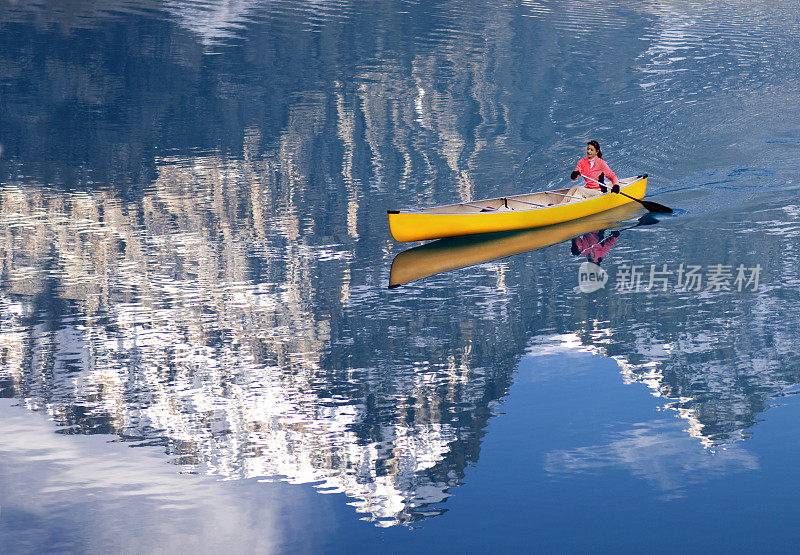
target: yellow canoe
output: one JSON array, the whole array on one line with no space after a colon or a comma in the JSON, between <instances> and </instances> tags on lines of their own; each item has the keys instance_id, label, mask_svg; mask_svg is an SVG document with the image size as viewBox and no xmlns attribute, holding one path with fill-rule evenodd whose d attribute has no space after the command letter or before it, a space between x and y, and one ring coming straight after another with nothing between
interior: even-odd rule
<instances>
[{"instance_id":1,"label":"yellow canoe","mask_svg":"<svg viewBox=\"0 0 800 555\"><path fill-rule=\"evenodd\" d=\"M402 242L425 240L456 236L524 229L551 225L568 221L605 211L634 201L622 195L609 193L586 197L589 193L582 186L569 189L533 193L412 210L388 210L390 231L395 240ZM644 197L647 183L647 174L620 180L621 191L630 196L640 199Z\"/></svg>"},{"instance_id":2,"label":"yellow canoe","mask_svg":"<svg viewBox=\"0 0 800 555\"><path fill-rule=\"evenodd\" d=\"M394 259L391 266L389 287L393 288L408 282L438 273L468 266L552 245L582 234L614 226L641 213L643 208L637 203L630 203L607 211L571 221L535 229L466 237L446 238L406 250L398 254Z\"/></svg>"}]
</instances>

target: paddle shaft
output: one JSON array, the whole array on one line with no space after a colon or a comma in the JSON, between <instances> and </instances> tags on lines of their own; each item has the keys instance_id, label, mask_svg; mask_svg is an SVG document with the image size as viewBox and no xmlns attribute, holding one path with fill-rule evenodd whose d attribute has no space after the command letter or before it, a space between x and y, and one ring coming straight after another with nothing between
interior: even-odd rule
<instances>
[{"instance_id":1,"label":"paddle shaft","mask_svg":"<svg viewBox=\"0 0 800 555\"><path fill-rule=\"evenodd\" d=\"M636 201L643 205L649 211L661 213L673 213L672 209L666 206L654 202L636 198L620 191L616 194L619 194ZM589 181L595 182L599 185L605 186L605 184L581 173L580 175Z\"/></svg>"},{"instance_id":2,"label":"paddle shaft","mask_svg":"<svg viewBox=\"0 0 800 555\"><path fill-rule=\"evenodd\" d=\"M589 177L583 174L580 174L581 176L590 181L592 181L596 183L605 187L604 183ZM632 199L635 200L639 201L642 199L638 199L634 197L632 197L620 191L617 192L617 193Z\"/></svg>"}]
</instances>

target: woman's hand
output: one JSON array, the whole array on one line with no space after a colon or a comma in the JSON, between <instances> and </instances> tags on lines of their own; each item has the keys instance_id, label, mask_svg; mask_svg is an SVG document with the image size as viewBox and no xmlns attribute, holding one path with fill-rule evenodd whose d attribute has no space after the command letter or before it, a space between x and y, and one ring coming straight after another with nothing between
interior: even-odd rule
<instances>
[{"instance_id":1,"label":"woman's hand","mask_svg":"<svg viewBox=\"0 0 800 555\"><path fill-rule=\"evenodd\" d=\"M577 169L570 174L571 179L574 180L580 175L580 173Z\"/></svg>"}]
</instances>

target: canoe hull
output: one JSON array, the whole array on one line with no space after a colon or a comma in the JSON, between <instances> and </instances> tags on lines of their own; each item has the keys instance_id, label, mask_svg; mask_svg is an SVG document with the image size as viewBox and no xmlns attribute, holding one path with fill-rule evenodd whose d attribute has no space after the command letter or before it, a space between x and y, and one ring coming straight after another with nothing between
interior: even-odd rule
<instances>
[{"instance_id":1,"label":"canoe hull","mask_svg":"<svg viewBox=\"0 0 800 555\"><path fill-rule=\"evenodd\" d=\"M394 239L400 242L418 241L466 235L533 228L561 223L605 211L634 201L622 195L609 193L596 197L547 207L499 212L481 212L469 214L453 214L393 211L388 212L390 230ZM644 197L647 184L646 174L620 189L623 193L639 199Z\"/></svg>"}]
</instances>

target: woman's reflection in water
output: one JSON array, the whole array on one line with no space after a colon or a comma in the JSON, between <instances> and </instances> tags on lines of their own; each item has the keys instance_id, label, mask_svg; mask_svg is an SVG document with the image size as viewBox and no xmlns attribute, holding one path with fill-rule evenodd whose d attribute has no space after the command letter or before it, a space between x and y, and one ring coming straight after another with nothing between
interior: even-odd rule
<instances>
[{"instance_id":1,"label":"woman's reflection in water","mask_svg":"<svg viewBox=\"0 0 800 555\"><path fill-rule=\"evenodd\" d=\"M620 234L618 230L611 231L607 236L605 235L606 229L587 233L571 240L571 253L575 256L585 256L588 261L599 265L606 255L616 243Z\"/></svg>"}]
</instances>

